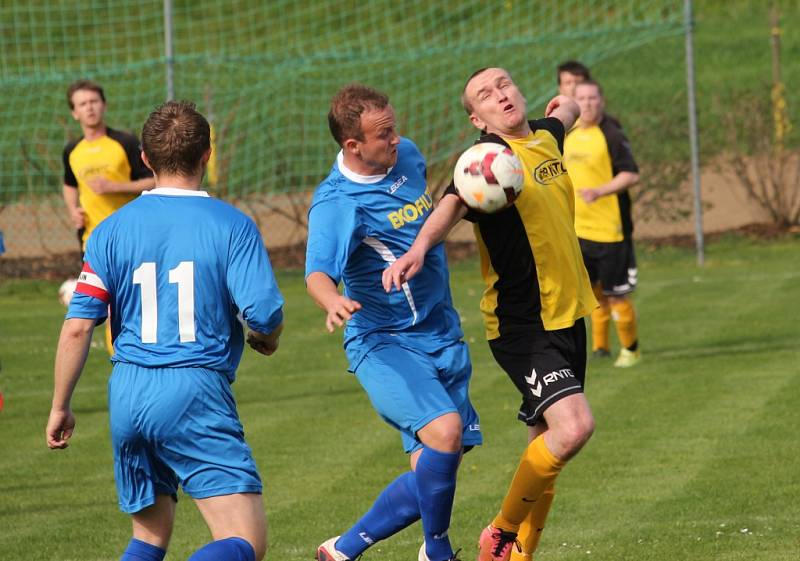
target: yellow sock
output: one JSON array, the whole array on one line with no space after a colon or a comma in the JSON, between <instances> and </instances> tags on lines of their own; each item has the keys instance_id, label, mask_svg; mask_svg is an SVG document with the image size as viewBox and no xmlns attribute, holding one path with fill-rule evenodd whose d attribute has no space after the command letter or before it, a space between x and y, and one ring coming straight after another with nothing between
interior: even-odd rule
<instances>
[{"instance_id":1,"label":"yellow sock","mask_svg":"<svg viewBox=\"0 0 800 561\"><path fill-rule=\"evenodd\" d=\"M552 483L544 492L540 498L533 506L529 514L520 525L518 533L518 539L521 545L522 550L520 553L516 548L512 548L510 561L531 561L533 554L537 548L544 528L547 517L555 495L555 487Z\"/></svg>"},{"instance_id":2,"label":"yellow sock","mask_svg":"<svg viewBox=\"0 0 800 561\"><path fill-rule=\"evenodd\" d=\"M503 501L500 513L495 518L492 524L506 531L518 533L520 525L530 512L534 503L539 500L546 489L551 486L565 464L554 456L547 447L544 440L544 435L539 435L528 446L523 454L508 491Z\"/></svg>"},{"instance_id":3,"label":"yellow sock","mask_svg":"<svg viewBox=\"0 0 800 561\"><path fill-rule=\"evenodd\" d=\"M105 328L105 341L106 349L109 355L113 356L114 352L112 340L112 335L111 331L110 322L111 319L109 315L106 321Z\"/></svg>"},{"instance_id":4,"label":"yellow sock","mask_svg":"<svg viewBox=\"0 0 800 561\"><path fill-rule=\"evenodd\" d=\"M609 351L609 324L611 316L611 309L607 298L603 295L599 287L595 287L595 293L599 306L592 311L591 318L592 340L592 350L604 349Z\"/></svg>"},{"instance_id":5,"label":"yellow sock","mask_svg":"<svg viewBox=\"0 0 800 561\"><path fill-rule=\"evenodd\" d=\"M630 348L638 341L638 334L636 313L630 298L626 298L615 302L611 305L612 313L614 318L619 339L622 346L626 348Z\"/></svg>"}]
</instances>

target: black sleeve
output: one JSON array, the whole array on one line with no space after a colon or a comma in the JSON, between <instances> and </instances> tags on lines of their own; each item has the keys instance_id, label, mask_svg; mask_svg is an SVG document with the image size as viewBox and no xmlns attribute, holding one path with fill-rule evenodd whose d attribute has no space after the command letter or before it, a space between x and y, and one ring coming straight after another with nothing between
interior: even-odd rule
<instances>
[{"instance_id":1,"label":"black sleeve","mask_svg":"<svg viewBox=\"0 0 800 561\"><path fill-rule=\"evenodd\" d=\"M145 166L141 158L141 146L136 136L132 134L120 132L112 129L107 129L108 136L119 142L123 147L129 162L131 170L131 175L130 179L133 181L154 176L152 171Z\"/></svg>"},{"instance_id":2,"label":"black sleeve","mask_svg":"<svg viewBox=\"0 0 800 561\"><path fill-rule=\"evenodd\" d=\"M503 145L510 148L507 142L500 136L493 133L488 134L482 134L473 144L488 143L494 143ZM475 211L466 205L467 213L464 218L466 220L473 223L477 222L483 215L479 212ZM447 188L443 191L442 198L446 195L452 195L459 196L455 188L452 178Z\"/></svg>"},{"instance_id":3,"label":"black sleeve","mask_svg":"<svg viewBox=\"0 0 800 561\"><path fill-rule=\"evenodd\" d=\"M69 162L69 157L79 141L70 141L65 147L62 155L64 168L64 176L63 183L68 186L77 188L79 186Z\"/></svg>"},{"instance_id":4,"label":"black sleeve","mask_svg":"<svg viewBox=\"0 0 800 561\"><path fill-rule=\"evenodd\" d=\"M629 172L638 173L639 169L632 153L630 144L622 129L616 125L616 120L604 118L600 125L601 130L605 136L611 158L613 175L617 175L621 172Z\"/></svg>"},{"instance_id":5,"label":"black sleeve","mask_svg":"<svg viewBox=\"0 0 800 561\"><path fill-rule=\"evenodd\" d=\"M530 121L529 124L532 131L541 130L546 130L551 133L557 142L558 148L562 155L563 156L565 134L566 134L565 127L560 119L553 117L539 119Z\"/></svg>"}]
</instances>

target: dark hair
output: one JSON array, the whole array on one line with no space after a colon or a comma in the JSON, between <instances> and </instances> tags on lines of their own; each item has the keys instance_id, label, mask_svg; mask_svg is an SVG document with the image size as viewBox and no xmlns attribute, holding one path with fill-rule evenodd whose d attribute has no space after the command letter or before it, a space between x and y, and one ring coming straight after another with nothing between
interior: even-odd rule
<instances>
[{"instance_id":1,"label":"dark hair","mask_svg":"<svg viewBox=\"0 0 800 561\"><path fill-rule=\"evenodd\" d=\"M354 83L343 87L332 97L328 118L329 127L332 135L340 147L349 138L360 140L364 139L360 120L363 113L369 110L384 110L389 104L389 99L387 95L377 90L361 84Z\"/></svg>"},{"instance_id":2,"label":"dark hair","mask_svg":"<svg viewBox=\"0 0 800 561\"><path fill-rule=\"evenodd\" d=\"M461 100L462 105L468 115L472 114L473 109L467 97L466 93L466 89L468 85L474 78L487 70L491 68L498 68L506 73L513 82L510 72L503 68L499 67L483 67L473 72L468 78L465 82L462 89Z\"/></svg>"},{"instance_id":3,"label":"dark hair","mask_svg":"<svg viewBox=\"0 0 800 561\"><path fill-rule=\"evenodd\" d=\"M99 84L87 79L81 79L72 83L67 90L67 101L70 109L74 109L74 105L72 99L73 94L77 91L84 90L92 91L98 93L104 104L106 100L103 89Z\"/></svg>"},{"instance_id":4,"label":"dark hair","mask_svg":"<svg viewBox=\"0 0 800 561\"><path fill-rule=\"evenodd\" d=\"M589 68L580 62L573 60L569 60L564 62L557 67L557 83L561 83L561 73L566 72L570 74L582 77L584 82L591 80L591 76Z\"/></svg>"},{"instance_id":5,"label":"dark hair","mask_svg":"<svg viewBox=\"0 0 800 561\"><path fill-rule=\"evenodd\" d=\"M142 129L142 147L150 166L156 174L165 173L187 176L192 176L200 170L202 157L210 149L210 127L208 121L197 111L194 103L187 101L169 101L156 108L149 116Z\"/></svg>"},{"instance_id":6,"label":"dark hair","mask_svg":"<svg viewBox=\"0 0 800 561\"><path fill-rule=\"evenodd\" d=\"M603 90L600 84L596 81L592 79L587 79L576 85L579 86L584 86L588 85L595 86L598 90L599 93L602 98L603 96Z\"/></svg>"}]
</instances>

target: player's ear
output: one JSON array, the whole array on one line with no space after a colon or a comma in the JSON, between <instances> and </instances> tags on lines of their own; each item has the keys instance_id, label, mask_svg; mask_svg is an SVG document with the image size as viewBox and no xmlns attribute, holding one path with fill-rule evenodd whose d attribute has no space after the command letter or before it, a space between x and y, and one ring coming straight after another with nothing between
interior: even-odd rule
<instances>
[{"instance_id":1,"label":"player's ear","mask_svg":"<svg viewBox=\"0 0 800 561\"><path fill-rule=\"evenodd\" d=\"M359 156L360 154L359 142L355 139L351 138L347 138L344 142L342 147L344 151L349 153L355 156Z\"/></svg>"},{"instance_id":2,"label":"player's ear","mask_svg":"<svg viewBox=\"0 0 800 561\"><path fill-rule=\"evenodd\" d=\"M148 169L149 169L154 173L156 172L155 171L150 164L144 151L142 150L140 155L142 160L142 161Z\"/></svg>"},{"instance_id":3,"label":"player's ear","mask_svg":"<svg viewBox=\"0 0 800 561\"><path fill-rule=\"evenodd\" d=\"M473 111L469 117L470 121L474 126L480 130L485 130L487 127L486 123L479 118Z\"/></svg>"},{"instance_id":4,"label":"player's ear","mask_svg":"<svg viewBox=\"0 0 800 561\"><path fill-rule=\"evenodd\" d=\"M204 167L207 164L211 156L212 150L211 146L203 155L201 159L201 163Z\"/></svg>"}]
</instances>

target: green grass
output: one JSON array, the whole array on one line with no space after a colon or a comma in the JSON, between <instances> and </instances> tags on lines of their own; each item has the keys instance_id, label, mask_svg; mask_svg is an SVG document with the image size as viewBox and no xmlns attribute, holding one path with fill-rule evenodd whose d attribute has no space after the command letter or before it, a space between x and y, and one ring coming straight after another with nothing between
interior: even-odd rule
<instances>
[{"instance_id":1,"label":"green grass","mask_svg":"<svg viewBox=\"0 0 800 561\"><path fill-rule=\"evenodd\" d=\"M797 319L800 309L800 272L797 267L798 237L768 244L731 237L708 246L706 267L699 269L690 250L640 248L641 285L636 295L644 360L636 369L617 371L609 360L591 361L586 390L597 419L596 435L560 476L556 502L536 560L690 561L795 561L800 551L797 414L800 397L800 358ZM278 355L268 359L246 351L235 389L248 438L262 472L270 529L270 560L309 560L318 543L348 527L386 484L407 465L396 433L378 419L353 376L347 374L339 337L325 334L322 315L305 295L300 272L282 272L278 278L286 297L286 329ZM3 364L0 385L7 398L0 425L0 560L100 561L118 559L129 537L129 520L116 509L104 389L109 369L103 348L94 348L74 400L78 428L67 451L47 451L43 438L51 391L53 354L63 312L56 300L56 284L43 282L6 282L0 286L0 358ZM487 443L466 456L461 472L451 537L470 560L479 530L496 512L524 442L524 430L515 419L517 395L488 352L477 307L480 285L474 260L453 266L454 293L474 359L473 397ZM210 538L189 498L182 496L169 560L183 559ZM419 524L368 551L367 559L395 561L414 559L421 539Z\"/></svg>"}]
</instances>

